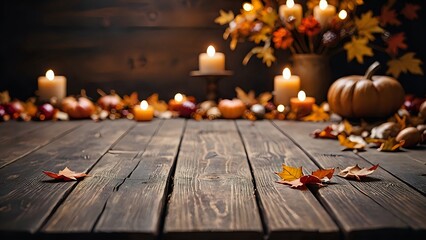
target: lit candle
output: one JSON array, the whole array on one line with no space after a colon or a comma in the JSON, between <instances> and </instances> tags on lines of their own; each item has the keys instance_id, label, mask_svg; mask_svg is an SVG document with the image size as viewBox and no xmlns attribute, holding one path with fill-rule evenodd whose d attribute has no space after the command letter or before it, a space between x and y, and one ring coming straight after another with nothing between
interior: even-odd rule
<instances>
[{"instance_id":1,"label":"lit candle","mask_svg":"<svg viewBox=\"0 0 426 240\"><path fill-rule=\"evenodd\" d=\"M199 56L199 71L201 72L210 73L221 72L225 70L225 57L223 53L217 52L216 52L214 47L210 45L207 49L207 53L201 53Z\"/></svg>"},{"instance_id":2,"label":"lit candle","mask_svg":"<svg viewBox=\"0 0 426 240\"><path fill-rule=\"evenodd\" d=\"M60 100L66 97L66 78L63 76L55 76L54 72L52 70L48 70L45 76L42 76L38 77L38 94L41 101L50 101L52 97L53 98L57 98L57 100Z\"/></svg>"},{"instance_id":3,"label":"lit candle","mask_svg":"<svg viewBox=\"0 0 426 240\"><path fill-rule=\"evenodd\" d=\"M304 91L300 91L298 94L297 98L291 98L291 110L294 112L296 112L298 117L301 117L309 115L312 111L312 106L313 106L315 102L315 98L311 97L306 97L306 95Z\"/></svg>"},{"instance_id":4,"label":"lit candle","mask_svg":"<svg viewBox=\"0 0 426 240\"><path fill-rule=\"evenodd\" d=\"M328 26L330 22L336 14L336 8L333 6L328 4L326 0L322 0L319 2L319 6L316 6L314 9L314 18L319 22L322 29L324 29Z\"/></svg>"},{"instance_id":5,"label":"lit candle","mask_svg":"<svg viewBox=\"0 0 426 240\"><path fill-rule=\"evenodd\" d=\"M295 26L299 26L301 22L302 18L302 6L299 4L295 4L293 0L287 0L285 6L284 4L279 7L279 14L282 21L286 24L289 17L291 17L291 16L295 18Z\"/></svg>"},{"instance_id":6,"label":"lit candle","mask_svg":"<svg viewBox=\"0 0 426 240\"><path fill-rule=\"evenodd\" d=\"M341 10L338 15L339 19L344 20L346 19L347 15L347 11L345 10Z\"/></svg>"},{"instance_id":7,"label":"lit candle","mask_svg":"<svg viewBox=\"0 0 426 240\"><path fill-rule=\"evenodd\" d=\"M274 95L275 103L278 104L282 104L286 106L288 106L291 97L295 97L300 89L300 77L295 75L291 75L290 69L289 68L285 68L282 75L275 76L274 81Z\"/></svg>"},{"instance_id":8,"label":"lit candle","mask_svg":"<svg viewBox=\"0 0 426 240\"><path fill-rule=\"evenodd\" d=\"M174 111L180 111L180 107L181 108L183 103L186 99L186 96L180 93L177 93L174 97L174 99L170 99L169 102L168 107L169 105L169 110Z\"/></svg>"},{"instance_id":9,"label":"lit candle","mask_svg":"<svg viewBox=\"0 0 426 240\"><path fill-rule=\"evenodd\" d=\"M154 108L151 106L149 106L147 101L146 100L142 100L139 106L138 105L134 106L133 110L134 118L137 121L150 121L153 119L154 113Z\"/></svg>"}]
</instances>

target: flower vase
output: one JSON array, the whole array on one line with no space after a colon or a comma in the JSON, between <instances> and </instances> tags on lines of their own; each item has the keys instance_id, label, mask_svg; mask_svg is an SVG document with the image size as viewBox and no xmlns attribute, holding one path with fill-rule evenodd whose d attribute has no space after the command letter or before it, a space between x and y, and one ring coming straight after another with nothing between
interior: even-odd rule
<instances>
[{"instance_id":1,"label":"flower vase","mask_svg":"<svg viewBox=\"0 0 426 240\"><path fill-rule=\"evenodd\" d=\"M323 102L327 100L327 93L329 88L331 84L331 71L328 56L313 54L294 54L293 57L293 70L294 74L299 75L301 80L301 90L305 91L306 95L315 98L317 104L321 104Z\"/></svg>"}]
</instances>

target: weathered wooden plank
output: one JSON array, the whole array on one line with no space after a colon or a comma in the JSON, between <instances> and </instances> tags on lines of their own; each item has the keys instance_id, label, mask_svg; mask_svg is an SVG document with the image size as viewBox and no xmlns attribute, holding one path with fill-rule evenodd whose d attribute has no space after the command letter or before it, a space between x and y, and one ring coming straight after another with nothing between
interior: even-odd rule
<instances>
[{"instance_id":1,"label":"weathered wooden plank","mask_svg":"<svg viewBox=\"0 0 426 240\"><path fill-rule=\"evenodd\" d=\"M112 147L112 151L132 151L143 152L153 135L158 129L162 124L162 120L156 119L150 122L138 122L136 126L130 131L118 142Z\"/></svg>"},{"instance_id":2,"label":"weathered wooden plank","mask_svg":"<svg viewBox=\"0 0 426 240\"><path fill-rule=\"evenodd\" d=\"M80 122L76 121L66 121L68 122L54 123L48 125L42 124L39 129L38 129L16 136L12 139L6 140L1 143L0 148L0 168L1 168L32 152L41 147L53 141L59 137L80 125ZM38 124L39 123L33 123L28 125L31 130L31 126Z\"/></svg>"},{"instance_id":3,"label":"weathered wooden plank","mask_svg":"<svg viewBox=\"0 0 426 240\"><path fill-rule=\"evenodd\" d=\"M258 208L255 199L254 188L250 171L243 145L237 131L234 121L227 121L218 120L214 121L188 121L178 158L174 180L174 188L169 203L164 229L165 239L261 239L263 232Z\"/></svg>"},{"instance_id":4,"label":"weathered wooden plank","mask_svg":"<svg viewBox=\"0 0 426 240\"><path fill-rule=\"evenodd\" d=\"M257 121L253 123L248 121L237 121L238 128L244 141L245 146L252 169L264 216L266 220L269 234L269 239L300 239L304 238L317 239L339 239L339 229L328 214L310 191L297 191L281 184L275 183L278 179L274 172L281 171L281 165L284 164L292 166L303 166L306 173L317 169L314 163L309 159L305 155L295 144L280 132L268 121Z\"/></svg>"},{"instance_id":5,"label":"weathered wooden plank","mask_svg":"<svg viewBox=\"0 0 426 240\"><path fill-rule=\"evenodd\" d=\"M165 121L159 130L153 138L142 155L137 157L140 162L138 165L125 180L106 203L104 211L95 227L94 231L98 234L106 233L121 234L147 239L152 239L158 236L162 219L165 209L168 190L173 167L178 153L182 134L185 127L185 120L179 119Z\"/></svg>"},{"instance_id":6,"label":"weathered wooden plank","mask_svg":"<svg viewBox=\"0 0 426 240\"><path fill-rule=\"evenodd\" d=\"M347 236L369 238L382 235L396 238L401 237L416 238L420 239L426 235L426 222L424 216L426 216L426 200L424 196L399 180L383 169L379 168L369 180L362 182L354 181L338 178L334 179L338 184L319 190L318 195L331 212L335 216L342 226ZM339 167L341 170L347 166L358 164L364 167L372 166L367 161L351 153L343 153L338 151L340 148L338 141L332 141L312 139L309 135L312 125L308 123L282 122L275 122L278 127L292 138L304 149L305 149L314 161L323 168L334 167ZM359 198L352 196L358 191L374 202L372 203L361 203ZM384 215L376 216L374 212L377 208L381 208L385 210L388 216L384 218ZM357 226L360 222L369 223L368 226L361 227ZM328 191L340 191L332 194ZM377 218L382 220L377 222ZM367 211L364 215L363 211ZM364 228L368 229L366 232Z\"/></svg>"},{"instance_id":7,"label":"weathered wooden plank","mask_svg":"<svg viewBox=\"0 0 426 240\"><path fill-rule=\"evenodd\" d=\"M86 121L83 126L28 155L1 169L0 170L0 182L1 186L0 193L0 232L6 231L27 234L35 233L57 205L68 193L77 182L54 182L47 180L48 178L40 171L45 170L57 171L62 169L66 166L78 172L82 171L87 172L129 128L135 123L127 120L118 120L116 121L106 121L98 123L90 121Z\"/></svg>"},{"instance_id":8,"label":"weathered wooden plank","mask_svg":"<svg viewBox=\"0 0 426 240\"><path fill-rule=\"evenodd\" d=\"M0 142L3 146L3 142L13 140L18 137L27 135L27 134L36 130L41 130L53 124L54 123L50 121L38 122L26 122L10 120L11 121L4 122L0 122Z\"/></svg>"}]
</instances>

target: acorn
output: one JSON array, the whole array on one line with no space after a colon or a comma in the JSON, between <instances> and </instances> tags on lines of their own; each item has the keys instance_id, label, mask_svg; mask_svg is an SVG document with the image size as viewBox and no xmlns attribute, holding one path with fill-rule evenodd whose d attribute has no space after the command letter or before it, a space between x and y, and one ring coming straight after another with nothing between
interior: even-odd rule
<instances>
[{"instance_id":1,"label":"acorn","mask_svg":"<svg viewBox=\"0 0 426 240\"><path fill-rule=\"evenodd\" d=\"M405 141L403 145L401 145L405 148L408 148L416 146L421 140L421 134L419 130L417 128L413 127L408 127L399 132L397 136L396 137L396 141L399 142L402 140L404 140Z\"/></svg>"}]
</instances>

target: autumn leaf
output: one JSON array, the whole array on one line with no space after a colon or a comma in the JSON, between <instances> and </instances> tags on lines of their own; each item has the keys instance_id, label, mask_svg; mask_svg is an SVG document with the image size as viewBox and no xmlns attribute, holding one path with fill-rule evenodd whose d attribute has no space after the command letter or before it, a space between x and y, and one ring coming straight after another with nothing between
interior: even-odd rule
<instances>
[{"instance_id":1,"label":"autumn leaf","mask_svg":"<svg viewBox=\"0 0 426 240\"><path fill-rule=\"evenodd\" d=\"M239 87L236 87L235 89L237 96L238 100L239 99L245 104L250 106L256 104L257 102L257 101L255 97L255 92L252 90L247 93Z\"/></svg>"},{"instance_id":2,"label":"autumn leaf","mask_svg":"<svg viewBox=\"0 0 426 240\"><path fill-rule=\"evenodd\" d=\"M270 8L261 11L260 16L260 20L268 25L268 26L273 27L274 27L276 22L278 18L278 16L275 10L273 10Z\"/></svg>"},{"instance_id":3,"label":"autumn leaf","mask_svg":"<svg viewBox=\"0 0 426 240\"><path fill-rule=\"evenodd\" d=\"M409 52L400 57L399 59L397 58L390 60L387 64L389 68L386 73L390 74L396 78L398 78L401 73L401 72L405 73L409 72L413 74L423 75L423 71L420 67L420 64L422 64L421 60L414 57L415 53L413 52Z\"/></svg>"},{"instance_id":4,"label":"autumn leaf","mask_svg":"<svg viewBox=\"0 0 426 240\"><path fill-rule=\"evenodd\" d=\"M348 150L356 150L361 151L359 150L364 150L365 144L364 144L360 142L352 141L347 137L343 134L339 134L338 137L339 143L344 147L343 151Z\"/></svg>"},{"instance_id":5,"label":"autumn leaf","mask_svg":"<svg viewBox=\"0 0 426 240\"><path fill-rule=\"evenodd\" d=\"M381 8L380 22L382 26L386 26L388 24L392 25L397 26L401 25L401 23L397 18L397 14L395 10L390 8L389 6L385 6Z\"/></svg>"},{"instance_id":6,"label":"autumn leaf","mask_svg":"<svg viewBox=\"0 0 426 240\"><path fill-rule=\"evenodd\" d=\"M350 166L339 172L338 176L345 178L351 179L355 179L359 181L361 181L361 178L371 174L378 168L379 164L377 164L368 169L366 168L361 168L357 165L353 166Z\"/></svg>"},{"instance_id":7,"label":"autumn leaf","mask_svg":"<svg viewBox=\"0 0 426 240\"><path fill-rule=\"evenodd\" d=\"M11 99L8 91L2 91L4 92L0 92L0 104L5 104L9 103Z\"/></svg>"},{"instance_id":8,"label":"autumn leaf","mask_svg":"<svg viewBox=\"0 0 426 240\"><path fill-rule=\"evenodd\" d=\"M394 138L388 138L388 139L383 141L378 149L378 151L387 152L392 152L399 151L400 148L404 145L405 141L403 140L399 141L399 142Z\"/></svg>"},{"instance_id":9,"label":"autumn leaf","mask_svg":"<svg viewBox=\"0 0 426 240\"><path fill-rule=\"evenodd\" d=\"M319 129L316 130L312 133L310 134L315 138L334 139L338 139L337 138L338 133L331 127L333 126L326 126L323 130Z\"/></svg>"},{"instance_id":10,"label":"autumn leaf","mask_svg":"<svg viewBox=\"0 0 426 240\"><path fill-rule=\"evenodd\" d=\"M156 93L153 94L147 98L147 101L149 105L153 106L154 110L158 111L159 112L163 112L167 111L168 107L168 105L165 101L159 100L159 95Z\"/></svg>"},{"instance_id":11,"label":"autumn leaf","mask_svg":"<svg viewBox=\"0 0 426 240\"><path fill-rule=\"evenodd\" d=\"M376 33L381 33L385 31L379 26L379 20L377 17L373 17L373 15L372 11L368 11L367 13L361 15L361 18L356 18L355 21L355 25L358 31L359 35L364 37L368 39L369 40L374 40L375 38L373 34Z\"/></svg>"},{"instance_id":12,"label":"autumn leaf","mask_svg":"<svg viewBox=\"0 0 426 240\"><path fill-rule=\"evenodd\" d=\"M257 102L262 105L265 105L272 99L273 95L269 92L264 92L260 94L259 95L257 98Z\"/></svg>"},{"instance_id":13,"label":"autumn leaf","mask_svg":"<svg viewBox=\"0 0 426 240\"><path fill-rule=\"evenodd\" d=\"M395 34L390 37L389 38L386 42L388 46L386 50L389 54L396 55L398 54L398 49L405 49L408 47L405 43L405 34L404 32L400 32L400 33Z\"/></svg>"},{"instance_id":14,"label":"autumn leaf","mask_svg":"<svg viewBox=\"0 0 426 240\"><path fill-rule=\"evenodd\" d=\"M406 3L404 8L403 8L401 12L407 19L412 20L417 19L418 17L417 11L421 9L420 5L408 3Z\"/></svg>"},{"instance_id":15,"label":"autumn leaf","mask_svg":"<svg viewBox=\"0 0 426 240\"><path fill-rule=\"evenodd\" d=\"M303 121L307 121L318 122L327 121L330 119L330 115L322 108L315 104L314 104L312 108L312 112L311 114L307 116L302 118Z\"/></svg>"},{"instance_id":16,"label":"autumn leaf","mask_svg":"<svg viewBox=\"0 0 426 240\"><path fill-rule=\"evenodd\" d=\"M81 172L82 173L77 173L73 171L66 167L58 173L56 173L48 171L43 171L43 173L52 178L53 178L57 180L68 181L74 180L75 181L80 178L85 178L83 177L89 176L85 173Z\"/></svg>"},{"instance_id":17,"label":"autumn leaf","mask_svg":"<svg viewBox=\"0 0 426 240\"><path fill-rule=\"evenodd\" d=\"M330 168L332 169L319 169L313 172L312 173L311 175L315 176L321 180L324 181L325 178L328 178L325 180L330 180L332 177L334 173L335 168Z\"/></svg>"},{"instance_id":18,"label":"autumn leaf","mask_svg":"<svg viewBox=\"0 0 426 240\"><path fill-rule=\"evenodd\" d=\"M243 64L246 65L251 57L252 55L256 54L257 57L263 60L261 61L266 64L269 68L272 64L272 61L273 63L276 59L274 55L274 50L270 47L254 47L245 57L243 61Z\"/></svg>"},{"instance_id":19,"label":"autumn leaf","mask_svg":"<svg viewBox=\"0 0 426 240\"><path fill-rule=\"evenodd\" d=\"M127 95L123 96L123 97L122 101L124 106L133 106L139 104L138 95L138 93L136 92L134 92L129 95Z\"/></svg>"},{"instance_id":20,"label":"autumn leaf","mask_svg":"<svg viewBox=\"0 0 426 240\"><path fill-rule=\"evenodd\" d=\"M276 173L283 181L292 181L298 179L303 176L302 167L297 168L285 165L284 163L282 166L283 171Z\"/></svg>"},{"instance_id":21,"label":"autumn leaf","mask_svg":"<svg viewBox=\"0 0 426 240\"><path fill-rule=\"evenodd\" d=\"M269 27L265 27L267 26L263 27L261 27L263 28L259 31L255 33L250 36L250 40L258 44L263 41L264 42L269 41L271 37L272 29Z\"/></svg>"},{"instance_id":22,"label":"autumn leaf","mask_svg":"<svg viewBox=\"0 0 426 240\"><path fill-rule=\"evenodd\" d=\"M305 186L309 184L311 185L315 185L319 187L323 187L321 179L315 176L311 175L306 175L291 181L287 181L281 180L276 182L279 183L292 186L290 187L293 188L305 188Z\"/></svg>"},{"instance_id":23,"label":"autumn leaf","mask_svg":"<svg viewBox=\"0 0 426 240\"><path fill-rule=\"evenodd\" d=\"M219 24L222 25L224 25L230 22L234 19L234 13L231 11L225 12L224 10L220 10L220 16L215 19L214 21Z\"/></svg>"},{"instance_id":24,"label":"autumn leaf","mask_svg":"<svg viewBox=\"0 0 426 240\"><path fill-rule=\"evenodd\" d=\"M363 57L366 56L373 56L373 53L371 48L367 46L368 40L367 38L362 38L352 37L351 41L345 44L344 48L347 52L347 58L348 62L355 58L357 59L358 63L363 63Z\"/></svg>"}]
</instances>

